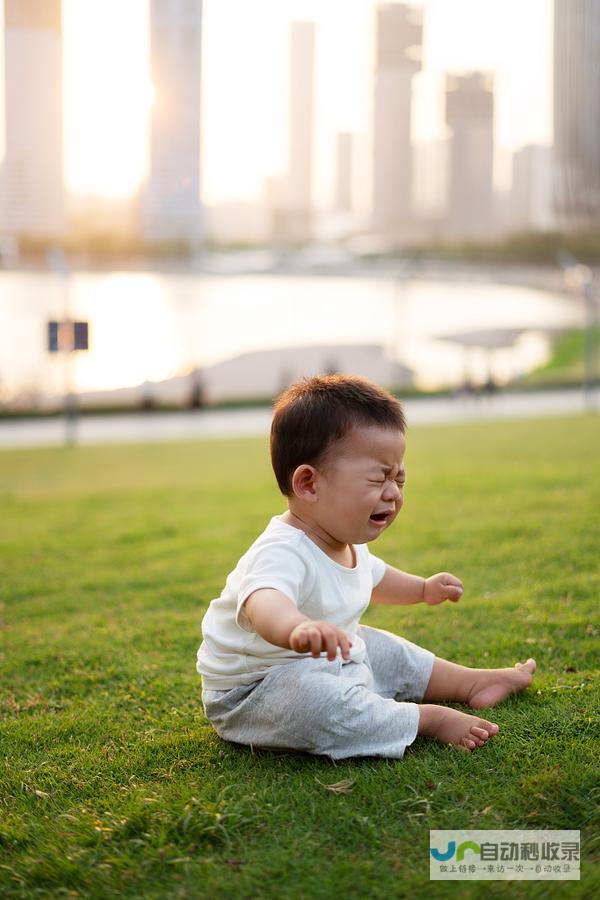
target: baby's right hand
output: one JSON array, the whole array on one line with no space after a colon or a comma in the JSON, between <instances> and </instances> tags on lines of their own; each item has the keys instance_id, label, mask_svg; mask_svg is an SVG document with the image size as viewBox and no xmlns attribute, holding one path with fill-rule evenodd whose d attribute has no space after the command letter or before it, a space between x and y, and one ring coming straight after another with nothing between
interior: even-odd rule
<instances>
[{"instance_id":1,"label":"baby's right hand","mask_svg":"<svg viewBox=\"0 0 600 900\"><path fill-rule=\"evenodd\" d=\"M300 653L310 651L313 657L317 658L322 650L327 652L328 661L332 661L336 658L337 648L339 644L344 659L348 661L350 657L349 648L353 645L344 631L325 621L311 621L301 623L294 628L289 636L290 649Z\"/></svg>"}]
</instances>

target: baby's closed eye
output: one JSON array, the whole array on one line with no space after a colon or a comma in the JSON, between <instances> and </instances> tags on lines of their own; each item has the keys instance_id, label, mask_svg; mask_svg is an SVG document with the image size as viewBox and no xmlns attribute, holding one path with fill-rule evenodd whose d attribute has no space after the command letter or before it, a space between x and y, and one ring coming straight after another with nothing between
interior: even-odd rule
<instances>
[{"instance_id":1,"label":"baby's closed eye","mask_svg":"<svg viewBox=\"0 0 600 900\"><path fill-rule=\"evenodd\" d=\"M404 487L406 483L405 479L399 477L395 479L393 479L399 487ZM385 484L386 479L370 479L370 483L374 484L381 485Z\"/></svg>"}]
</instances>

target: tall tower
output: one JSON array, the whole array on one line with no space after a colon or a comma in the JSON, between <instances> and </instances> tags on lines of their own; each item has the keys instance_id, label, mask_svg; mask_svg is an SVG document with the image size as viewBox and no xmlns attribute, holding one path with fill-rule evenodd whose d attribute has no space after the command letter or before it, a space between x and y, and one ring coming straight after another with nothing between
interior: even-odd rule
<instances>
[{"instance_id":1,"label":"tall tower","mask_svg":"<svg viewBox=\"0 0 600 900\"><path fill-rule=\"evenodd\" d=\"M336 177L335 200L335 209L340 212L350 212L352 209L352 174L353 134L346 132L339 132L337 135L336 146Z\"/></svg>"},{"instance_id":2,"label":"tall tower","mask_svg":"<svg viewBox=\"0 0 600 900\"><path fill-rule=\"evenodd\" d=\"M509 214L507 223L511 230L549 230L556 225L552 206L551 147L539 145L527 145L514 153L512 163L512 179Z\"/></svg>"},{"instance_id":3,"label":"tall tower","mask_svg":"<svg viewBox=\"0 0 600 900\"><path fill-rule=\"evenodd\" d=\"M386 3L377 7L377 35L375 80L373 154L373 229L380 234L402 235L412 219L411 109L412 105L412 78L421 69L420 54L422 39L422 11L402 4Z\"/></svg>"},{"instance_id":4,"label":"tall tower","mask_svg":"<svg viewBox=\"0 0 600 900\"><path fill-rule=\"evenodd\" d=\"M63 168L63 96L61 0L5 0L5 71L6 153L2 168L0 230L13 235L32 235L49 238L62 237L66 229L65 194Z\"/></svg>"},{"instance_id":5,"label":"tall tower","mask_svg":"<svg viewBox=\"0 0 600 900\"><path fill-rule=\"evenodd\" d=\"M578 226L600 222L600 4L595 0L554 0L554 140L555 208L562 226Z\"/></svg>"},{"instance_id":6,"label":"tall tower","mask_svg":"<svg viewBox=\"0 0 600 900\"><path fill-rule=\"evenodd\" d=\"M446 75L446 122L451 130L450 157L448 184L448 231L452 237L476 237L489 235L493 227L493 193L494 107L493 76L477 72L466 75Z\"/></svg>"},{"instance_id":7,"label":"tall tower","mask_svg":"<svg viewBox=\"0 0 600 900\"><path fill-rule=\"evenodd\" d=\"M202 0L150 0L150 66L155 95L151 113L149 175L142 194L142 228L145 239L152 241L170 241L179 240L194 244L200 242L203 233L200 198L201 33L202 17Z\"/></svg>"},{"instance_id":8,"label":"tall tower","mask_svg":"<svg viewBox=\"0 0 600 900\"><path fill-rule=\"evenodd\" d=\"M307 243L311 239L312 221L312 169L314 102L314 61L315 27L313 22L292 22L290 26L289 109L289 134L286 194L283 208L279 213L275 224L276 238L288 243L299 244Z\"/></svg>"}]
</instances>

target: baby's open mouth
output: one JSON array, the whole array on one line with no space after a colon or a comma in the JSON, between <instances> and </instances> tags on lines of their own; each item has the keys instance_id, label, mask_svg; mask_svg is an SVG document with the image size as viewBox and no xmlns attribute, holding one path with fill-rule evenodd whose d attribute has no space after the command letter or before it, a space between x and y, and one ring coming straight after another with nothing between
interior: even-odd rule
<instances>
[{"instance_id":1,"label":"baby's open mouth","mask_svg":"<svg viewBox=\"0 0 600 900\"><path fill-rule=\"evenodd\" d=\"M370 521L374 521L380 524L386 522L390 514L386 512L383 512L370 515Z\"/></svg>"}]
</instances>

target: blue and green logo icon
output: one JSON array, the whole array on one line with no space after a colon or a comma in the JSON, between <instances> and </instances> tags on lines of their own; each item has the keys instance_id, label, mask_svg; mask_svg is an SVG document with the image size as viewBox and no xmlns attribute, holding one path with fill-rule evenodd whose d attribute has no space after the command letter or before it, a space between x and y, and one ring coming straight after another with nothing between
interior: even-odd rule
<instances>
[{"instance_id":1,"label":"blue and green logo icon","mask_svg":"<svg viewBox=\"0 0 600 900\"><path fill-rule=\"evenodd\" d=\"M468 840L461 842L457 848L456 841L450 840L445 851L434 847L430 848L431 857L439 862L446 862L452 859L456 855L456 861L459 862L463 861L466 851L470 850L479 857L481 852L480 845L473 841Z\"/></svg>"}]
</instances>

